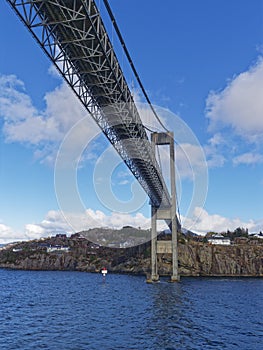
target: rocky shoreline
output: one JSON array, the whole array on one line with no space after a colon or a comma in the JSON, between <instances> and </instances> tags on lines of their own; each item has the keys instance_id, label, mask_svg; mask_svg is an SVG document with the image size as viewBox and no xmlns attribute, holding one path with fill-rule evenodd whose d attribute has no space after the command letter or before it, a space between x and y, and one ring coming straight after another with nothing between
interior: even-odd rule
<instances>
[{"instance_id":1,"label":"rocky shoreline","mask_svg":"<svg viewBox=\"0 0 263 350\"><path fill-rule=\"evenodd\" d=\"M150 272L150 242L130 248L110 248L95 244L77 234L70 238L64 237L53 237L45 239L18 243L5 247L0 250L0 268L5 268L27 270L55 270L70 271L99 272L104 265L110 273L124 273L145 275ZM246 242L228 246L216 245L212 245L208 243L184 240L180 240L178 247L179 273L183 276L256 277L263 277L263 244L258 244ZM163 254L158 256L158 265L160 275L169 275L171 272L171 256L168 254ZM53 249L48 249L48 247L58 247Z\"/></svg>"}]
</instances>

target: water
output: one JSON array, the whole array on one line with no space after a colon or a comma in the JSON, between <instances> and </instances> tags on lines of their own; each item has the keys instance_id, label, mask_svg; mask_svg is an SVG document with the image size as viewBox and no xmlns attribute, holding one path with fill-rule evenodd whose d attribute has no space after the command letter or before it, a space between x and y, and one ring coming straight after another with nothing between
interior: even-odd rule
<instances>
[{"instance_id":1,"label":"water","mask_svg":"<svg viewBox=\"0 0 263 350\"><path fill-rule=\"evenodd\" d=\"M34 350L38 349L59 350L110 350L149 349L154 350L191 349L231 349L258 350L263 348L263 303L262 299L263 279L183 278L180 283L171 284L164 280L154 285L146 284L144 277L121 275L108 275L104 283L101 275L73 272L40 272L0 270L0 350Z\"/></svg>"}]
</instances>

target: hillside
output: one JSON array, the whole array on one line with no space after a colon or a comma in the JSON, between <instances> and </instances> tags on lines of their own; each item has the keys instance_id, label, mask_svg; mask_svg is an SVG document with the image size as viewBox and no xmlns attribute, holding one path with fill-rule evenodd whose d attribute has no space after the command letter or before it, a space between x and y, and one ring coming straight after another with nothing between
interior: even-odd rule
<instances>
[{"instance_id":1,"label":"hillside","mask_svg":"<svg viewBox=\"0 0 263 350\"><path fill-rule=\"evenodd\" d=\"M145 275L150 272L150 242L140 245L128 248L110 248L91 242L85 235L85 231L71 236L70 238L63 235L44 239L18 243L5 247L0 250L0 267L5 268L35 270L70 270L75 271L98 272L103 266L107 267L110 272L143 274ZM263 276L263 242L259 240L243 240L237 241L238 243L227 246L219 245L214 245L189 239L180 238L178 247L179 267L180 276ZM159 272L163 275L169 274L171 270L171 256L163 254L159 256ZM138 236L138 232L134 232L134 236Z\"/></svg>"}]
</instances>

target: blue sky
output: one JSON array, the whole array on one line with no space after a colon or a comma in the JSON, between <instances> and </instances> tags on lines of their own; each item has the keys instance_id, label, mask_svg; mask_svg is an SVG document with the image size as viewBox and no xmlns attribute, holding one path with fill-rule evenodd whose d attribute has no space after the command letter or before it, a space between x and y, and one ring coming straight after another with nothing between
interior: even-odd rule
<instances>
[{"instance_id":1,"label":"blue sky","mask_svg":"<svg viewBox=\"0 0 263 350\"><path fill-rule=\"evenodd\" d=\"M187 144L178 149L177 164L179 176L180 209L184 225L196 231L205 232L211 230L222 231L240 226L247 227L251 232L263 230L263 115L263 0L249 0L167 0L160 5L160 1L131 1L111 0L110 3L134 63L152 102L156 105L171 111L171 115L164 119L169 127L177 128L176 120L186 127L188 135L197 137L199 145ZM61 212L61 199L54 184L55 159L66 135L76 123L87 115L72 93L57 74L44 54L13 12L7 2L1 1L0 6L0 40L1 44L0 67L0 159L1 165L0 242L45 236L56 230L72 231ZM77 167L77 181L85 214L68 213L66 217L75 230L96 225L119 227L128 224L149 228L149 211L147 200L139 189L134 188L140 203L135 202L132 208L123 206L123 213L113 209L107 203L108 198L100 199L97 195L105 193L98 185L105 182L104 173L103 158L108 156L116 167L108 185L119 200L130 202L133 178L109 149L107 153L108 143L99 133L91 119L83 127L90 142ZM201 197L188 212L193 197L194 181L185 170L180 151L185 151L193 169L198 169L200 155L197 150L199 146L205 155L209 178L206 202ZM107 24L110 36L115 44L127 80L136 91L137 97L142 98L109 24ZM98 0L99 5L107 23L103 2ZM196 188L207 184L199 179Z\"/></svg>"}]
</instances>

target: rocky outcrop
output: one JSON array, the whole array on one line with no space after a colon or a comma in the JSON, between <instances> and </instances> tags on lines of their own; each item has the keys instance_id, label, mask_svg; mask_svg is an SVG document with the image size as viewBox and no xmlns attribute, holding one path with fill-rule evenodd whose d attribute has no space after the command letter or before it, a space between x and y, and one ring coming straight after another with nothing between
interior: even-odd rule
<instances>
[{"instance_id":1,"label":"rocky outcrop","mask_svg":"<svg viewBox=\"0 0 263 350\"><path fill-rule=\"evenodd\" d=\"M263 245L233 245L229 246L213 245L199 243L197 244L181 244L179 248L179 263L181 275L194 276L263 276Z\"/></svg>"},{"instance_id":2,"label":"rocky outcrop","mask_svg":"<svg viewBox=\"0 0 263 350\"><path fill-rule=\"evenodd\" d=\"M40 247L35 241L34 244L26 243L17 251L12 248L6 249L0 251L0 267L16 269L35 270L65 270L95 272L99 272L102 267L106 266L110 272L123 273L146 274L150 272L150 243L141 246L125 249L117 249L94 246L88 240L71 240L67 238L63 243L70 247L70 252L56 252L48 253L46 248ZM212 245L207 243L196 242L192 242L179 243L178 259L179 257L179 271L181 276L258 276L263 277L263 244L236 244L229 246ZM171 256L167 254L158 255L158 266L160 275L166 275L171 273Z\"/></svg>"}]
</instances>

